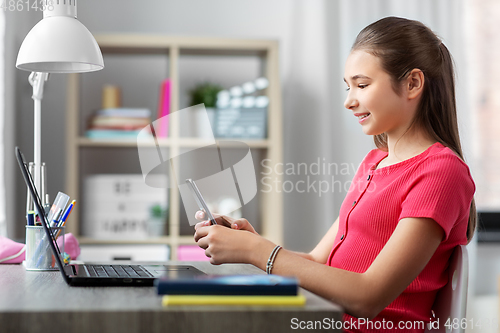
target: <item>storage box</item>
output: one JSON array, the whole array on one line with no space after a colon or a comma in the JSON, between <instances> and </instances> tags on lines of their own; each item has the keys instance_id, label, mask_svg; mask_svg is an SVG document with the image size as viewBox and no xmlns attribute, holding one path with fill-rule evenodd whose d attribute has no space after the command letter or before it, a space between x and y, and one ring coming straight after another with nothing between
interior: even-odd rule
<instances>
[{"instance_id":1,"label":"storage box","mask_svg":"<svg viewBox=\"0 0 500 333\"><path fill-rule=\"evenodd\" d=\"M205 255L205 250L196 245L179 245L177 251L177 256L179 261L208 261L211 259Z\"/></svg>"},{"instance_id":2,"label":"storage box","mask_svg":"<svg viewBox=\"0 0 500 333\"><path fill-rule=\"evenodd\" d=\"M151 217L151 211L154 206L160 206L163 210L168 208L168 199L167 176L161 175L155 175L155 181L161 188L153 188L146 185L141 174L107 174L87 176L84 181L82 224L82 235L95 239L128 240L144 239L148 237L148 222Z\"/></svg>"},{"instance_id":3,"label":"storage box","mask_svg":"<svg viewBox=\"0 0 500 333\"><path fill-rule=\"evenodd\" d=\"M227 108L223 109L217 109L215 120L215 127L214 131L216 137L225 138L263 139L267 137L267 108Z\"/></svg>"},{"instance_id":4,"label":"storage box","mask_svg":"<svg viewBox=\"0 0 500 333\"><path fill-rule=\"evenodd\" d=\"M86 262L106 262L120 260L142 262L152 262L150 261L163 262L168 261L170 256L170 249L168 245L158 244L138 244L116 245L96 245L86 244L81 246L81 253L77 259Z\"/></svg>"}]
</instances>

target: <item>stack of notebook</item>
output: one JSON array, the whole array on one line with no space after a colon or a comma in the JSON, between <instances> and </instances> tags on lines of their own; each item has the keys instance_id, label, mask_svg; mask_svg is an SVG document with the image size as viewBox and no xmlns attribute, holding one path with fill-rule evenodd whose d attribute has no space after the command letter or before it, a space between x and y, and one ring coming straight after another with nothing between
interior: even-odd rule
<instances>
[{"instance_id":1,"label":"stack of notebook","mask_svg":"<svg viewBox=\"0 0 500 333\"><path fill-rule=\"evenodd\" d=\"M159 279L155 282L159 295L163 295L162 302L163 306L178 305L237 305L290 306L303 306L305 303L305 297L298 292L298 282L296 278L271 275L252 275L220 276L206 275L183 279L163 277Z\"/></svg>"}]
</instances>

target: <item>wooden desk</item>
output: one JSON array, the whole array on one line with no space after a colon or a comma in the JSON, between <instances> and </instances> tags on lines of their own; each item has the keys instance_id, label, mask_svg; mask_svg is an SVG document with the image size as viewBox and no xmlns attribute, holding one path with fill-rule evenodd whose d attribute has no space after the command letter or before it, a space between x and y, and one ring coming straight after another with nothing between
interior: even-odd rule
<instances>
[{"instance_id":1,"label":"wooden desk","mask_svg":"<svg viewBox=\"0 0 500 333\"><path fill-rule=\"evenodd\" d=\"M302 322L305 326L307 321L342 320L342 311L339 307L305 290L301 290L307 297L306 307L257 307L189 306L163 307L154 287L68 287L59 272L36 272L26 271L22 265L1 265L0 266L0 332L52 332L76 333L83 332L138 332L142 333L155 332L193 332L202 333L239 332L273 333L299 331L301 329L292 329L292 319L297 317L295 326ZM263 272L250 265L228 265L214 266L207 262L193 262L192 265L209 274L258 274ZM324 329L330 333L334 329Z\"/></svg>"}]
</instances>

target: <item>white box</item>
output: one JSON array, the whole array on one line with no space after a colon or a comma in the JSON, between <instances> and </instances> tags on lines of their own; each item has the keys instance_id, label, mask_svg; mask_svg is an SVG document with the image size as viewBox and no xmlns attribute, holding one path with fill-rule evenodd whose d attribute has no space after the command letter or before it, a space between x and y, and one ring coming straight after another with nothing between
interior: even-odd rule
<instances>
[{"instance_id":1,"label":"white box","mask_svg":"<svg viewBox=\"0 0 500 333\"><path fill-rule=\"evenodd\" d=\"M165 211L168 206L167 175L155 175L157 185L162 188L153 188L146 185L141 174L106 174L102 175L92 175L85 178L84 182L82 224L82 235L95 239L126 240L144 239L148 237L148 221L151 216L151 208L156 205L160 206Z\"/></svg>"},{"instance_id":2,"label":"white box","mask_svg":"<svg viewBox=\"0 0 500 333\"><path fill-rule=\"evenodd\" d=\"M170 250L168 245L157 244L145 245L93 245L88 244L84 245L81 245L81 252L78 259L84 262L107 262L117 260L127 260L139 262L145 262L154 261L163 262L169 260Z\"/></svg>"}]
</instances>

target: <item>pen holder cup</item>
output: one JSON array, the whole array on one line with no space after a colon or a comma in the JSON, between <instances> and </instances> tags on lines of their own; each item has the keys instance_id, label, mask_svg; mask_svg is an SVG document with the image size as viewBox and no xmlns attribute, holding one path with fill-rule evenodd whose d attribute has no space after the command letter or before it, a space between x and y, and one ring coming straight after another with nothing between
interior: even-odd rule
<instances>
[{"instance_id":1,"label":"pen holder cup","mask_svg":"<svg viewBox=\"0 0 500 333\"><path fill-rule=\"evenodd\" d=\"M43 227L44 226L26 226L26 238L25 265L26 270L59 270L56 262L49 242L51 241L47 236ZM54 227L50 229L56 239L61 239L59 249L61 253L64 253L64 239L65 227Z\"/></svg>"}]
</instances>

